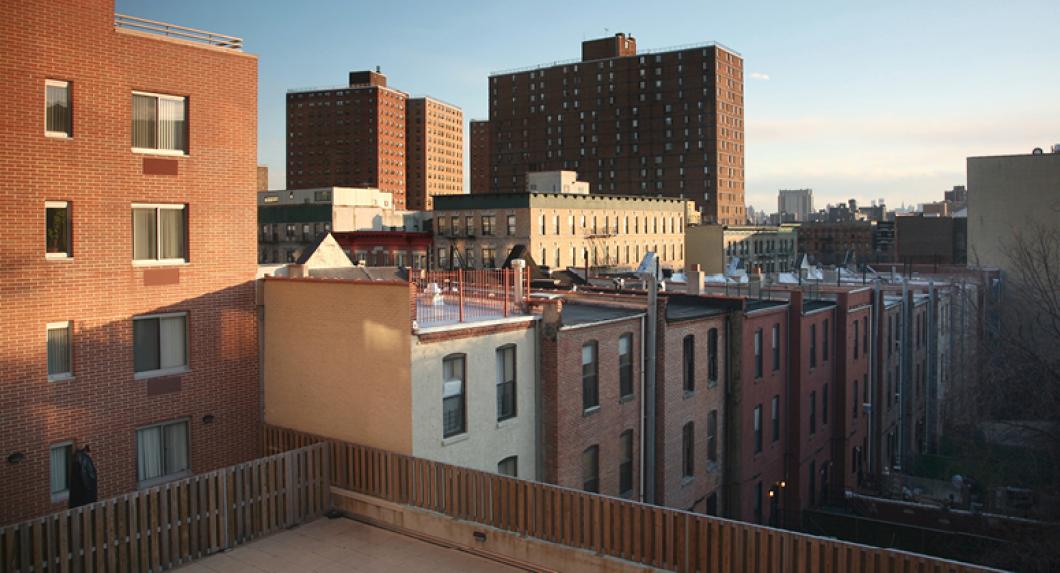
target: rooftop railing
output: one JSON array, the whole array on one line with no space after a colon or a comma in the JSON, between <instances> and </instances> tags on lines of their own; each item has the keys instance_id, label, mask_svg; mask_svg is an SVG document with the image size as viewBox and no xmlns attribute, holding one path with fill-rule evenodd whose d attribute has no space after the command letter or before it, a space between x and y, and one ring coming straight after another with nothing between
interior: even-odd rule
<instances>
[{"instance_id":1,"label":"rooftop railing","mask_svg":"<svg viewBox=\"0 0 1060 573\"><path fill-rule=\"evenodd\" d=\"M495 320L524 315L520 294L525 297L529 292L529 273L516 273L509 269L459 269L451 271L415 271L409 280L415 285L416 327L423 328L454 325L462 323ZM517 277L521 277L524 282L518 289L516 283Z\"/></svg>"},{"instance_id":2,"label":"rooftop railing","mask_svg":"<svg viewBox=\"0 0 1060 573\"><path fill-rule=\"evenodd\" d=\"M241 51L243 47L243 39L241 38L147 19L115 13L115 27L143 32L152 33L183 40L191 41L219 47L228 48Z\"/></svg>"},{"instance_id":3,"label":"rooftop railing","mask_svg":"<svg viewBox=\"0 0 1060 573\"><path fill-rule=\"evenodd\" d=\"M711 41L707 42L689 44L653 49L641 50L631 55L585 60L578 58L568 59L528 66L495 71L489 73L490 77L538 70L563 65L588 64L603 60L628 57L633 58L670 52L701 48L715 47L723 49L737 56L742 57L740 53L720 43Z\"/></svg>"}]
</instances>

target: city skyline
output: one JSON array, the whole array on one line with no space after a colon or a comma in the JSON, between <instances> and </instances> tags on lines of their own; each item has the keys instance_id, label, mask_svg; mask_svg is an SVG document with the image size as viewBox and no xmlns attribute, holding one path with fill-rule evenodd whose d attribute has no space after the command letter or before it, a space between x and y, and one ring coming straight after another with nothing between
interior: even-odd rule
<instances>
[{"instance_id":1,"label":"city skyline","mask_svg":"<svg viewBox=\"0 0 1060 573\"><path fill-rule=\"evenodd\" d=\"M1060 95L1060 74L1044 74L1039 55L1049 52L1053 23L1060 18L1060 6L1042 1L1000 5L984 3L908 4L866 7L827 3L796 7L772 4L751 8L732 5L674 6L683 16L675 20L666 10L622 3L602 12L595 6L562 5L562 19L546 5L503 7L478 2L460 9L417 3L402 11L386 11L381 6L349 7L336 2L315 3L314 9L293 13L268 2L260 4L189 2L176 6L132 0L118 0L116 10L205 29L237 31L246 41L246 50L260 56L259 117L259 161L270 167L271 188L282 188L284 177L284 99L287 89L334 84L349 71L379 67L412 96L428 94L463 108L465 120L487 117L487 76L494 71L577 58L579 41L621 32L633 34L643 50L717 40L743 55L746 64L747 204L758 210L774 210L777 189L811 187L821 205L857 198L860 204L883 196L889 204L915 204L939 199L944 190L963 183L966 156L1025 153L1060 142L1060 117L1048 108ZM515 35L511 21L532 32Z\"/></svg>"}]
</instances>

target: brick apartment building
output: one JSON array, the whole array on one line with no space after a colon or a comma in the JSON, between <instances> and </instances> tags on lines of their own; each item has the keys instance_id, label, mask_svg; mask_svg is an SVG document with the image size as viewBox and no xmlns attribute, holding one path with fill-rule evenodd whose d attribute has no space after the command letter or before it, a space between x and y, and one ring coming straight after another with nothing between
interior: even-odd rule
<instances>
[{"instance_id":1,"label":"brick apartment building","mask_svg":"<svg viewBox=\"0 0 1060 573\"><path fill-rule=\"evenodd\" d=\"M460 108L429 97L409 98L407 106L407 193L406 208L412 210L433 210L433 197L437 195L460 194L464 193L463 172L463 113Z\"/></svg>"},{"instance_id":2,"label":"brick apartment building","mask_svg":"<svg viewBox=\"0 0 1060 573\"><path fill-rule=\"evenodd\" d=\"M481 193L488 193L490 189L490 133L488 120L471 120L469 124L470 142L470 156L469 160L470 178L470 192L474 194Z\"/></svg>"},{"instance_id":3,"label":"brick apartment building","mask_svg":"<svg viewBox=\"0 0 1060 573\"><path fill-rule=\"evenodd\" d=\"M0 453L0 524L66 507L71 453L88 446L97 467L100 498L246 460L259 454L258 339L253 283L256 267L254 192L256 183L257 57L241 51L242 40L172 26L166 35L151 33L152 23L114 14L113 2L32 1L0 5L2 129L5 143L0 148L0 218L6 223L0 253L6 269L0 279Z\"/></svg>"},{"instance_id":4,"label":"brick apartment building","mask_svg":"<svg viewBox=\"0 0 1060 573\"><path fill-rule=\"evenodd\" d=\"M410 98L407 93L388 87L386 76L377 71L350 72L348 85L322 89L290 90L287 95L287 189L298 189L330 187L369 187L392 193L394 209L429 209L432 195L463 193L463 115L459 108L431 98Z\"/></svg>"},{"instance_id":5,"label":"brick apartment building","mask_svg":"<svg viewBox=\"0 0 1060 573\"><path fill-rule=\"evenodd\" d=\"M573 170L596 191L605 194L679 197L694 200L706 223L743 224L746 218L744 191L743 61L739 54L713 43L667 51L638 52L633 36L620 35L583 42L581 62L493 73L489 78L489 119L490 185L474 187L475 192L515 192L524 190L527 171ZM487 145L479 140L479 131L472 131L472 148Z\"/></svg>"}]
</instances>

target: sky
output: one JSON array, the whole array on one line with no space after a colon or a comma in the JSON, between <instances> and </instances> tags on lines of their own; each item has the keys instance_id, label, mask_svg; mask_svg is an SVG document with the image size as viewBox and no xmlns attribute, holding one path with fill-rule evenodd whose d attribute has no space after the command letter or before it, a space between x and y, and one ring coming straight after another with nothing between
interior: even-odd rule
<instances>
[{"instance_id":1,"label":"sky","mask_svg":"<svg viewBox=\"0 0 1060 573\"><path fill-rule=\"evenodd\" d=\"M693 2L572 1L420 1L360 2L333 0L181 0L116 0L116 12L243 37L246 51L259 56L259 162L269 166L271 188L284 188L285 90L344 84L349 71L381 67L391 86L416 96L428 95L462 107L466 119L488 117L487 78L492 71L578 58L581 41L622 32L634 35L641 50L715 41L741 53L745 61L746 186L748 206L775 212L778 188L813 188L816 208L853 198L864 204L883 197L889 206L941 200L943 191L965 183L965 157L1025 153L1060 142L1060 27L1060 3L1053 0L868 2L698 0Z\"/></svg>"}]
</instances>

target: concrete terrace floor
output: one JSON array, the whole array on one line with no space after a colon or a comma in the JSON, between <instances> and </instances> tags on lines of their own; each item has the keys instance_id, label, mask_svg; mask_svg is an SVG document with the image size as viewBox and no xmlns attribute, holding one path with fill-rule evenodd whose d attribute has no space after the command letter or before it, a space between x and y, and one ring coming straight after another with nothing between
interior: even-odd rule
<instances>
[{"instance_id":1,"label":"concrete terrace floor","mask_svg":"<svg viewBox=\"0 0 1060 573\"><path fill-rule=\"evenodd\" d=\"M307 524L262 539L178 568L179 573L258 573L317 572L321 573L445 571L506 573L521 570L458 550L446 548L353 520L343 518L333 519L321 518Z\"/></svg>"}]
</instances>

